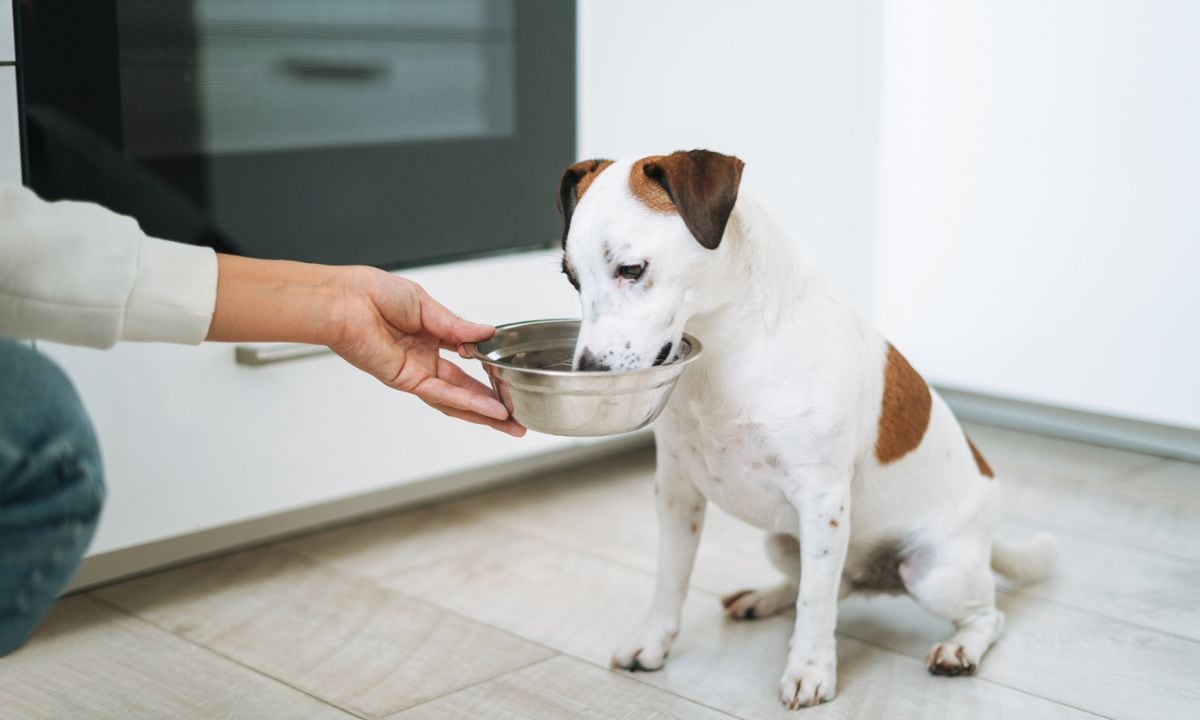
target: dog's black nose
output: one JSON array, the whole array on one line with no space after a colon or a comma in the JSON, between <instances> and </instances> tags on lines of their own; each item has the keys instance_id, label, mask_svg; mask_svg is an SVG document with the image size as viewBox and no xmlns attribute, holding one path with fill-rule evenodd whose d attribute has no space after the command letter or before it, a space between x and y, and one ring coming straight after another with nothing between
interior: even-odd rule
<instances>
[{"instance_id":1,"label":"dog's black nose","mask_svg":"<svg viewBox=\"0 0 1200 720\"><path fill-rule=\"evenodd\" d=\"M577 369L581 371L606 371L611 368L604 363L588 349L586 347L582 352L579 359Z\"/></svg>"}]
</instances>

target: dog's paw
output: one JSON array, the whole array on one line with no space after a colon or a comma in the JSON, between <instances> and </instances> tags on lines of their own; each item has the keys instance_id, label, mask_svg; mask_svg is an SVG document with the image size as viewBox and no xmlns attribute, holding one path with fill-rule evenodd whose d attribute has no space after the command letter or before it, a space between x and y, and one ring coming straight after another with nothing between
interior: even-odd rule
<instances>
[{"instance_id":1,"label":"dog's paw","mask_svg":"<svg viewBox=\"0 0 1200 720\"><path fill-rule=\"evenodd\" d=\"M728 617L735 620L748 620L764 618L791 607L796 603L797 586L785 584L758 590L743 590L726 595L720 599Z\"/></svg>"},{"instance_id":2,"label":"dog's paw","mask_svg":"<svg viewBox=\"0 0 1200 720\"><path fill-rule=\"evenodd\" d=\"M836 695L836 660L822 661L806 660L798 664L790 663L780 682L779 690L781 703L790 710L813 706L833 700Z\"/></svg>"},{"instance_id":3,"label":"dog's paw","mask_svg":"<svg viewBox=\"0 0 1200 720\"><path fill-rule=\"evenodd\" d=\"M611 666L616 669L624 669L632 671L652 671L660 669L664 662L678 630L648 623L627 637L612 656Z\"/></svg>"},{"instance_id":4,"label":"dog's paw","mask_svg":"<svg viewBox=\"0 0 1200 720\"><path fill-rule=\"evenodd\" d=\"M965 647L955 642L945 641L934 645L926 656L925 663L930 673L937 675L956 676L964 674L973 674L977 668L980 658L971 654Z\"/></svg>"}]
</instances>

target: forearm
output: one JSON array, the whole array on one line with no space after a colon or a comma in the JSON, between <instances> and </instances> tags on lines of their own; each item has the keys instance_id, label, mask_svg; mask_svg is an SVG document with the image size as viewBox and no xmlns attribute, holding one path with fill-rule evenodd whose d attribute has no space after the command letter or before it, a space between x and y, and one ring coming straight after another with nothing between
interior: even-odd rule
<instances>
[{"instance_id":1,"label":"forearm","mask_svg":"<svg viewBox=\"0 0 1200 720\"><path fill-rule=\"evenodd\" d=\"M356 274L368 272L365 268L337 267L287 261L253 259L221 254L218 258L218 277L215 309L207 338L211 341L257 342L280 341L329 345L336 341L338 329L338 300L353 283Z\"/></svg>"},{"instance_id":2,"label":"forearm","mask_svg":"<svg viewBox=\"0 0 1200 720\"><path fill-rule=\"evenodd\" d=\"M0 186L0 321L0 335L47 340L104 348L120 340L199 343L207 332L212 315L217 272L213 250L148 238L134 220L93 204L69 201L47 202L20 186Z\"/></svg>"}]
</instances>

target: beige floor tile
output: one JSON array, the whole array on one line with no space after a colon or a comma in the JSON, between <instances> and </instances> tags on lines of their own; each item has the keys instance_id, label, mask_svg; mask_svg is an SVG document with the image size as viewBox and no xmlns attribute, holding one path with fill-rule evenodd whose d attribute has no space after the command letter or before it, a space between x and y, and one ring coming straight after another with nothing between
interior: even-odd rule
<instances>
[{"instance_id":1,"label":"beige floor tile","mask_svg":"<svg viewBox=\"0 0 1200 720\"><path fill-rule=\"evenodd\" d=\"M1200 511L1200 463L1164 459L1159 462L1133 471L1120 479L1121 489L1168 502L1183 504Z\"/></svg>"},{"instance_id":2,"label":"beige floor tile","mask_svg":"<svg viewBox=\"0 0 1200 720\"><path fill-rule=\"evenodd\" d=\"M1019 595L1000 595L999 604L1007 615L1006 633L984 659L978 677L1111 718L1131 720L1193 718L1200 704L1200 677L1194 670L1200 663L1200 643L1051 605L1038 599ZM950 625L926 613L907 597L851 598L840 605L839 630L847 636L921 658L932 644L951 635Z\"/></svg>"},{"instance_id":3,"label":"beige floor tile","mask_svg":"<svg viewBox=\"0 0 1200 720\"><path fill-rule=\"evenodd\" d=\"M985 441L998 449L997 457L1009 460L1013 472L997 471L1002 483L1002 504L1007 516L1081 533L1137 548L1200 561L1200 464L1166 460L1151 456L983 426L969 426L969 431L983 450Z\"/></svg>"},{"instance_id":4,"label":"beige floor tile","mask_svg":"<svg viewBox=\"0 0 1200 720\"><path fill-rule=\"evenodd\" d=\"M1052 482L1042 482L1035 479L1005 480L1001 490L1001 503L1006 517L1038 524L1048 528L1078 533L1143 550L1200 562L1200 508L1159 498L1153 495L1108 488L1076 488Z\"/></svg>"},{"instance_id":5,"label":"beige floor tile","mask_svg":"<svg viewBox=\"0 0 1200 720\"><path fill-rule=\"evenodd\" d=\"M530 535L639 568L653 570L656 564L657 524L653 491L654 454L640 453L581 470L556 475L461 501L451 507ZM779 573L769 562L763 548L763 532L746 524L709 505L692 581L693 585L720 593L778 581Z\"/></svg>"},{"instance_id":6,"label":"beige floor tile","mask_svg":"<svg viewBox=\"0 0 1200 720\"><path fill-rule=\"evenodd\" d=\"M439 506L396 514L300 538L280 545L284 549L299 553L365 577L373 578L384 577L401 571L438 563L455 556L485 550L499 539L513 537L514 533L497 524L482 522L478 517Z\"/></svg>"},{"instance_id":7,"label":"beige floor tile","mask_svg":"<svg viewBox=\"0 0 1200 720\"><path fill-rule=\"evenodd\" d=\"M393 720L611 720L728 720L731 716L709 709L690 701L647 686L629 677L571 658L559 656L399 713Z\"/></svg>"},{"instance_id":8,"label":"beige floor tile","mask_svg":"<svg viewBox=\"0 0 1200 720\"><path fill-rule=\"evenodd\" d=\"M832 703L801 711L803 717L860 720L865 718L976 719L1040 720L1047 717L1078 720L1095 716L1030 694L971 677L947 678L931 676L919 660L842 636L838 640L839 695ZM697 616L691 632L681 636L664 670L638 675L638 679L744 718L797 718L796 713L785 711L776 699L778 681L785 663L793 621L783 617L740 623L723 620L721 609L706 601Z\"/></svg>"},{"instance_id":9,"label":"beige floor tile","mask_svg":"<svg viewBox=\"0 0 1200 720\"><path fill-rule=\"evenodd\" d=\"M218 720L256 720L288 717L320 720L352 717L315 699L166 632L84 596L75 596L60 602L30 642L18 652L0 660L0 717L25 720L85 720L159 718Z\"/></svg>"},{"instance_id":10,"label":"beige floor tile","mask_svg":"<svg viewBox=\"0 0 1200 720\"><path fill-rule=\"evenodd\" d=\"M458 611L603 667L619 639L639 622L648 605L654 579L647 573L539 541L528 540L481 555L396 576L387 582ZM784 665L792 621L780 617L746 624L726 621L715 595L697 589L686 603L680 638L664 671L636 674L636 679L743 718L797 717L783 710L776 700L776 686ZM804 715L815 718L910 717L955 718L1075 718L1087 716L1060 705L971 678L946 679L929 676L918 659L903 656L846 638L840 644L841 694L837 702Z\"/></svg>"},{"instance_id":11,"label":"beige floor tile","mask_svg":"<svg viewBox=\"0 0 1200 720\"><path fill-rule=\"evenodd\" d=\"M642 618L652 597L653 577L648 573L532 538L497 546L491 550L432 567L401 573L384 581L387 585L564 652L606 667L617 641Z\"/></svg>"},{"instance_id":12,"label":"beige floor tile","mask_svg":"<svg viewBox=\"0 0 1200 720\"><path fill-rule=\"evenodd\" d=\"M376 718L549 656L549 650L426 603L278 549L266 548L199 563L95 591L96 595L154 623L357 714Z\"/></svg>"},{"instance_id":13,"label":"beige floor tile","mask_svg":"<svg viewBox=\"0 0 1200 720\"><path fill-rule=\"evenodd\" d=\"M1141 626L1200 640L1200 564L1068 533L1056 533L1060 546L1060 559L1053 572L1044 580L1016 589L1020 592ZM1034 525L1010 523L1001 529L1004 536L1021 538L1040 528ZM1012 589L1013 585L1003 580L1001 587Z\"/></svg>"}]
</instances>

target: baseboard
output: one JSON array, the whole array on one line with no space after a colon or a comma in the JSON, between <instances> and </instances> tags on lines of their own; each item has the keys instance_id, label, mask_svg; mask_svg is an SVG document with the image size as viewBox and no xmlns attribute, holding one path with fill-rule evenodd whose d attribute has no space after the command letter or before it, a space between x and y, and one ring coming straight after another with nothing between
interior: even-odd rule
<instances>
[{"instance_id":1,"label":"baseboard","mask_svg":"<svg viewBox=\"0 0 1200 720\"><path fill-rule=\"evenodd\" d=\"M405 509L426 505L621 454L640 451L653 446L653 436L649 430L605 442L551 452L412 482L364 494L185 534L142 545L100 553L85 558L65 592L74 592L222 554Z\"/></svg>"},{"instance_id":2,"label":"baseboard","mask_svg":"<svg viewBox=\"0 0 1200 720\"><path fill-rule=\"evenodd\" d=\"M1192 461L1200 461L1200 430L1184 428L1116 417L979 394L939 385L937 389L960 419L1095 444L1104 445Z\"/></svg>"}]
</instances>

